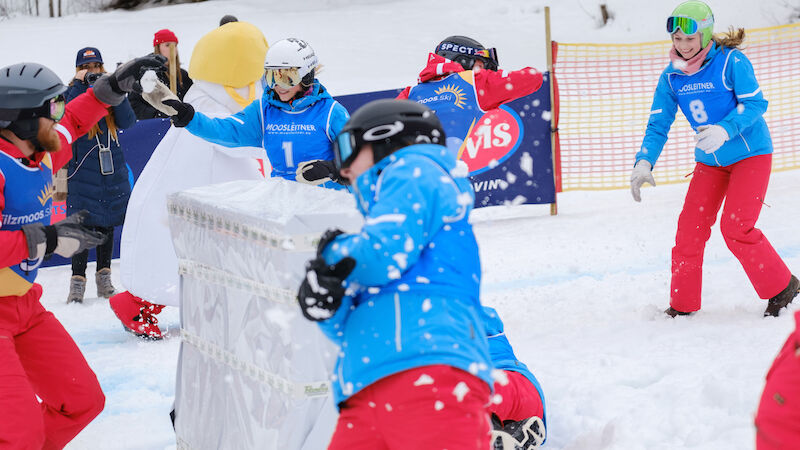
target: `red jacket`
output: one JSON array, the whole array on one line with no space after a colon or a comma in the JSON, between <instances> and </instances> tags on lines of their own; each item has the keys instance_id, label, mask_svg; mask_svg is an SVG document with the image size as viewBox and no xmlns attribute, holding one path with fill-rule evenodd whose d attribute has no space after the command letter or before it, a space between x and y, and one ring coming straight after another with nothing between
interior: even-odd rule
<instances>
[{"instance_id":1,"label":"red jacket","mask_svg":"<svg viewBox=\"0 0 800 450\"><path fill-rule=\"evenodd\" d=\"M71 144L77 138L87 133L96 122L107 114L109 106L96 99L92 90L88 91L67 104L65 114L56 126L61 142L61 150L50 154L53 173L68 163L72 156ZM4 231L0 228L0 268L10 267L29 257L26 239L22 231ZM0 139L0 150L14 158L21 158L25 157L19 148L4 139ZM5 207L5 195L14 195L13 191L6 193L5 177L0 171L0 227L2 227L2 212ZM48 153L44 152L36 152L33 159L30 163L30 167L38 167Z\"/></svg>"},{"instance_id":2,"label":"red jacket","mask_svg":"<svg viewBox=\"0 0 800 450\"><path fill-rule=\"evenodd\" d=\"M542 74L533 68L527 67L520 70L509 72L504 70L496 71L486 70L474 71L474 79L479 105L485 111L494 109L505 103L531 94L541 87L543 80ZM428 59L428 65L419 73L418 84L442 78L451 74L464 71L462 65L430 52ZM412 86L408 86L396 97L400 99L407 99Z\"/></svg>"}]
</instances>

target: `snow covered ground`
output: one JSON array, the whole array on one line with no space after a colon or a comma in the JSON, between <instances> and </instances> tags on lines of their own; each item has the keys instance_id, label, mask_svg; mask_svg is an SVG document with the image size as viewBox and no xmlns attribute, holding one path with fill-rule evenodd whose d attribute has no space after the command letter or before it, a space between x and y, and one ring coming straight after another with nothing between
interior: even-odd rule
<instances>
[{"instance_id":1,"label":"snow covered ground","mask_svg":"<svg viewBox=\"0 0 800 450\"><path fill-rule=\"evenodd\" d=\"M686 184L644 189L642 204L632 202L629 191L571 192L559 196L559 216L552 217L544 206L498 207L475 211L474 218L484 265L483 301L499 310L518 355L538 375L547 396L549 435L547 447L555 449L712 449L753 448L753 418L769 364L793 326L790 313L774 320L760 317L764 307L715 228L706 253L703 311L692 317L669 320L660 313L668 304L669 254ZM502 67L544 66L543 1L483 0L437 1L307 0L303 2L232 0L122 12L83 14L54 20L20 17L0 21L1 66L25 60L44 63L69 80L78 48L93 44L110 63L149 52L153 31L167 26L178 34L184 63L188 63L192 45L229 12L260 26L270 43L287 36L304 37L315 47L326 69L320 77L334 95L404 86L413 82L429 51L447 34L468 34L498 49ZM176 446L169 419L179 339L177 310L167 308L159 318L170 331L170 338L158 343L144 342L124 332L104 300L88 298L83 305L66 305L69 267L42 269L39 280L46 290L42 302L66 325L96 372L107 396L106 410L67 447L71 449L162 449ZM607 27L598 27L600 1L563 0L552 4L553 38L566 42L633 42L665 39L663 21L677 2L621 0L606 1L615 19ZM795 273L800 272L799 207L800 171L774 174L759 225ZM800 8L797 1L773 0L712 1L719 30L731 25L757 27L788 23ZM91 278L86 297L95 295ZM120 286L116 261L114 280Z\"/></svg>"}]
</instances>

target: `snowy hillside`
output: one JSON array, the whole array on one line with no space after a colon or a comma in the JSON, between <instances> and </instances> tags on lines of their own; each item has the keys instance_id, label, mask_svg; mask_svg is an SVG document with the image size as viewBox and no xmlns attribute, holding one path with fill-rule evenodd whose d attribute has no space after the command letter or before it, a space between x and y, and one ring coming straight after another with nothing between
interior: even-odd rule
<instances>
[{"instance_id":1,"label":"snowy hillside","mask_svg":"<svg viewBox=\"0 0 800 450\"><path fill-rule=\"evenodd\" d=\"M484 265L483 302L498 309L518 355L540 379L547 398L549 433L547 448L577 450L616 449L713 449L754 448L754 429L752 423L768 366L794 324L789 313L775 320L760 317L764 307L715 227L706 252L703 311L692 317L669 320L660 312L668 305L669 259L678 215L686 190L686 184L644 189L642 204L632 202L629 191L571 192L559 196L559 216L551 217L544 206L495 207L476 211L473 216ZM57 19L18 17L0 21L0 66L26 60L47 64L66 80L71 77L77 48L96 45L109 63L150 52L153 31L167 26L177 33L183 62L187 66L193 44L227 13L259 25L270 43L291 35L309 40L326 68L319 77L334 95L399 87L414 83L427 55L444 36L464 33L498 49L502 68L545 67L543 0L448 1L312 0L293 2L266 0L222 0L129 12L88 13ZM174 393L174 376L179 342L177 310L168 309L158 317L171 336L162 342L146 343L125 333L104 299L87 299L83 305L66 305L70 270L63 267L42 270L38 280L44 287L43 305L55 313L78 343L99 378L107 397L106 410L69 445L68 449L162 449L176 446L168 415ZM553 38L565 42L635 42L667 39L663 20L678 2L623 0L606 1L614 20L600 28L598 0L565 0L552 3ZM794 273L800 273L799 203L800 171L774 173L759 225ZM800 8L798 1L774 0L709 1L715 11L718 31L729 26L761 27L789 23ZM120 287L117 262L113 266L115 284ZM86 297L95 295L91 279Z\"/></svg>"}]
</instances>

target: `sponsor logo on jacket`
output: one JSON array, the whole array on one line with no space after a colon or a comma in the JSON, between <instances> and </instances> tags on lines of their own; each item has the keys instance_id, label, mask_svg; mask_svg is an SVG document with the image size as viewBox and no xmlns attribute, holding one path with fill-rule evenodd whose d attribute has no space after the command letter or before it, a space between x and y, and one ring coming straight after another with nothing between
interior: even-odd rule
<instances>
[{"instance_id":1,"label":"sponsor logo on jacket","mask_svg":"<svg viewBox=\"0 0 800 450\"><path fill-rule=\"evenodd\" d=\"M715 89L714 83L710 81L708 82L688 83L682 86L678 91L678 93L708 92Z\"/></svg>"},{"instance_id":2,"label":"sponsor logo on jacket","mask_svg":"<svg viewBox=\"0 0 800 450\"><path fill-rule=\"evenodd\" d=\"M24 225L37 222L42 220L51 215L50 209L45 209L26 215L18 216L14 216L4 212L2 225L7 226Z\"/></svg>"},{"instance_id":3,"label":"sponsor logo on jacket","mask_svg":"<svg viewBox=\"0 0 800 450\"><path fill-rule=\"evenodd\" d=\"M265 131L268 132L316 132L316 126L313 124L287 124L272 123L265 125Z\"/></svg>"},{"instance_id":4,"label":"sponsor logo on jacket","mask_svg":"<svg viewBox=\"0 0 800 450\"><path fill-rule=\"evenodd\" d=\"M48 183L40 192L40 193L37 197L41 205L44 207L48 200L49 200L54 196L55 190L53 183Z\"/></svg>"},{"instance_id":5,"label":"sponsor logo on jacket","mask_svg":"<svg viewBox=\"0 0 800 450\"><path fill-rule=\"evenodd\" d=\"M455 106L463 110L466 102L466 95L462 89L453 84L449 84L438 88L434 92L439 95L419 102L424 103L430 99L436 99L448 101L452 101Z\"/></svg>"}]
</instances>

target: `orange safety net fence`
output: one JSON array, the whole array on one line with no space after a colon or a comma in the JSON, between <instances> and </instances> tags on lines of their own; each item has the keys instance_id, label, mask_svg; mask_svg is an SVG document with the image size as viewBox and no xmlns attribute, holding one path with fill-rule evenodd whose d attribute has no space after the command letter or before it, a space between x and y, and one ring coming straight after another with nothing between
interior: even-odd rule
<instances>
[{"instance_id":1,"label":"orange safety net fence","mask_svg":"<svg viewBox=\"0 0 800 450\"><path fill-rule=\"evenodd\" d=\"M669 62L670 41L635 44L555 44L553 67L557 84L558 149L560 172L560 190L593 190L627 188L635 154L640 148L649 116L653 96L660 74ZM747 30L743 51L752 63L764 95L769 103L765 118L769 126L774 146L773 167L775 171L800 168L800 41L800 23L767 28ZM685 182L694 167L694 133L679 109L669 134L669 138L657 163L654 174L659 184Z\"/></svg>"}]
</instances>

